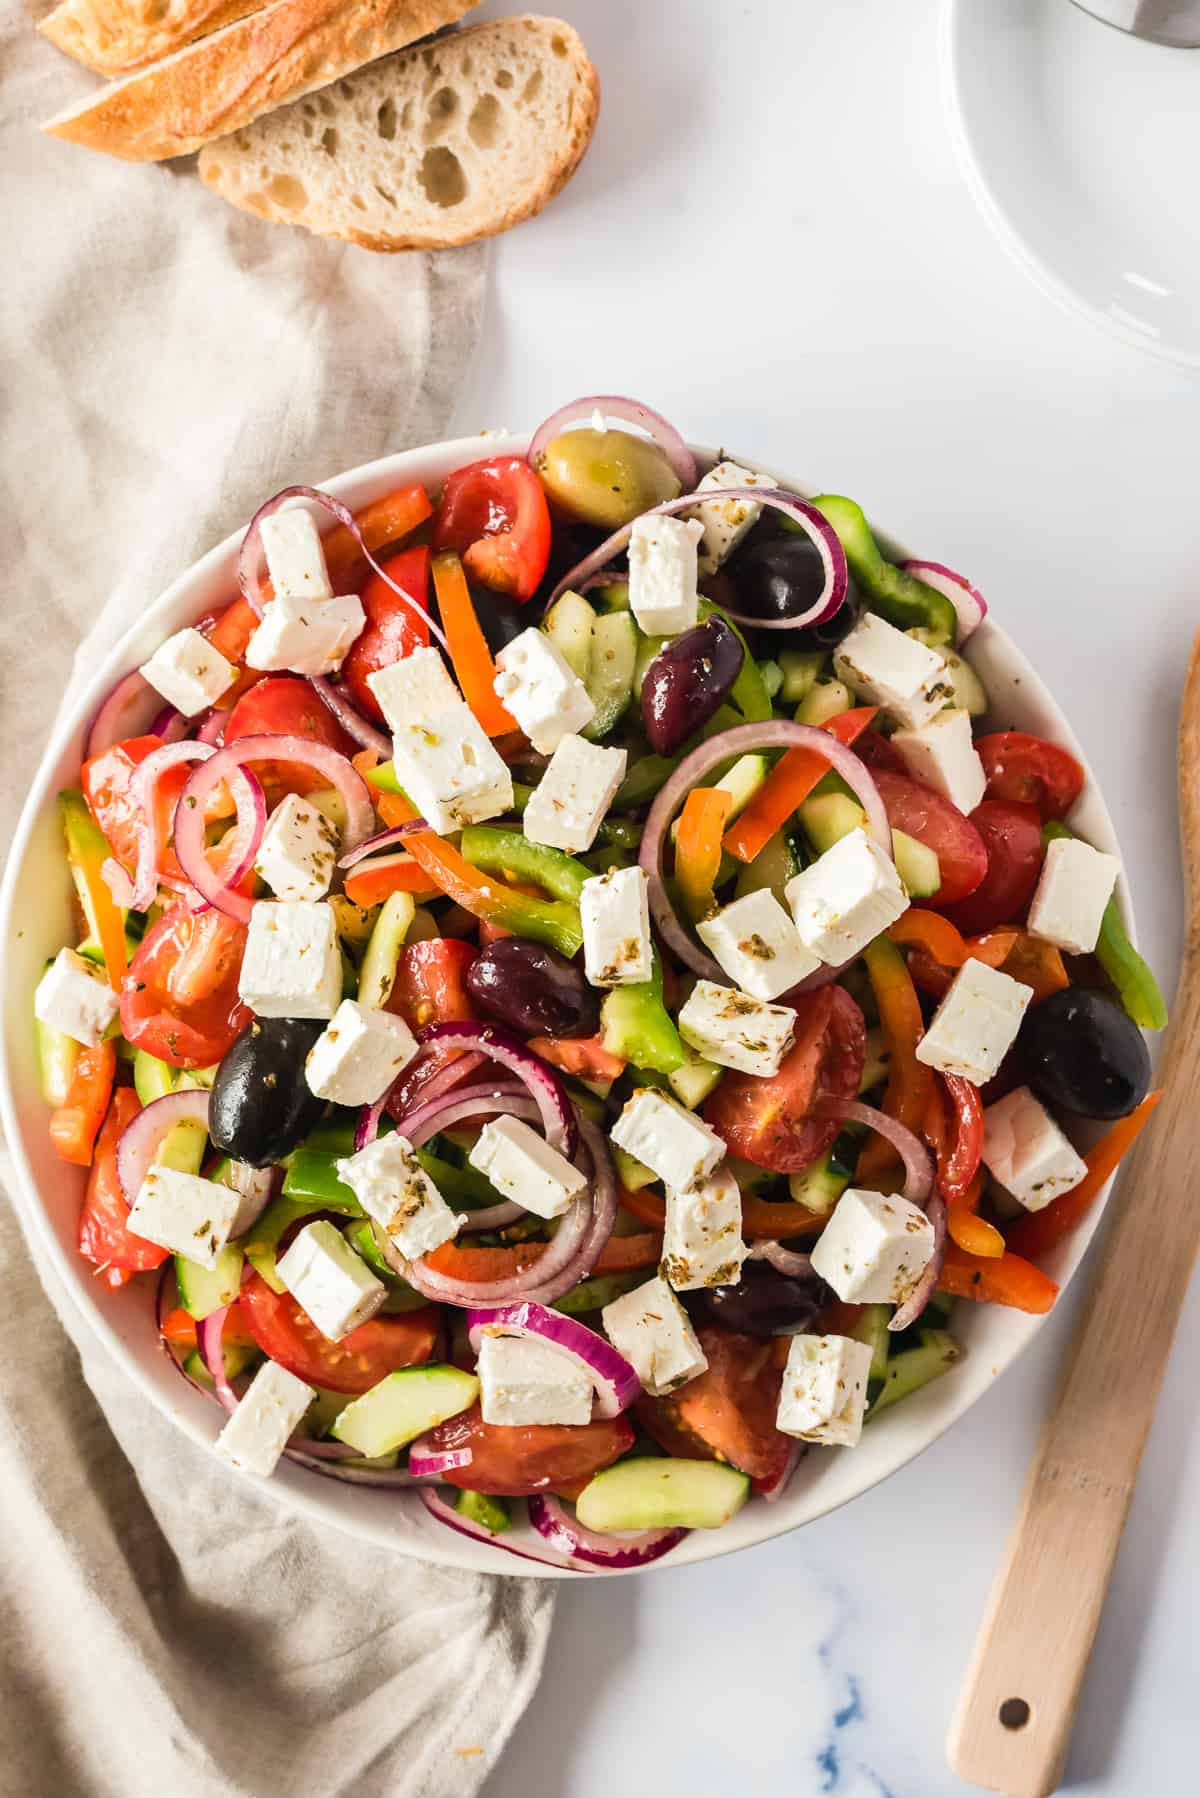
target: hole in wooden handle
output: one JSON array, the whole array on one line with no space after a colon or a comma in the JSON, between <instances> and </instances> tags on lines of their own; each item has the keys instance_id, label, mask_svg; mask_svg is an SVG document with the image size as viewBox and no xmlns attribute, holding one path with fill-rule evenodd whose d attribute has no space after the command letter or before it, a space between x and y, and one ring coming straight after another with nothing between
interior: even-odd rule
<instances>
[{"instance_id":1,"label":"hole in wooden handle","mask_svg":"<svg viewBox=\"0 0 1200 1798\"><path fill-rule=\"evenodd\" d=\"M1031 1717L1031 1709L1027 1701L1017 1696L1003 1701L999 1707L998 1714L999 1721L1005 1729L1016 1732L1025 1727Z\"/></svg>"}]
</instances>

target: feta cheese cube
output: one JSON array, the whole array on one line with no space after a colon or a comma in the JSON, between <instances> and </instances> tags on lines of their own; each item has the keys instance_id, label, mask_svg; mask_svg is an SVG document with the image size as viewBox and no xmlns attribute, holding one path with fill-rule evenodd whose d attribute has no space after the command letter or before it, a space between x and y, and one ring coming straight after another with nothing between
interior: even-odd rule
<instances>
[{"instance_id":1,"label":"feta cheese cube","mask_svg":"<svg viewBox=\"0 0 1200 1798\"><path fill-rule=\"evenodd\" d=\"M646 513L634 521L628 549L629 605L640 628L648 635L676 635L696 624L698 617L698 573L697 546L705 528L697 519L685 519Z\"/></svg>"},{"instance_id":2,"label":"feta cheese cube","mask_svg":"<svg viewBox=\"0 0 1200 1798\"><path fill-rule=\"evenodd\" d=\"M678 1014L678 1028L685 1042L715 1064L766 1077L776 1074L795 1034L796 1014L791 1008L767 1003L738 990L701 979Z\"/></svg>"},{"instance_id":3,"label":"feta cheese cube","mask_svg":"<svg viewBox=\"0 0 1200 1798\"><path fill-rule=\"evenodd\" d=\"M576 854L590 849L626 772L627 750L589 743L579 736L567 735L559 742L538 785L527 804L523 820L525 837L532 841Z\"/></svg>"},{"instance_id":4,"label":"feta cheese cube","mask_svg":"<svg viewBox=\"0 0 1200 1798\"><path fill-rule=\"evenodd\" d=\"M714 916L697 924L697 933L723 969L741 990L759 999L772 1000L798 984L820 966L820 958L802 943L795 926L773 893L764 887L721 908Z\"/></svg>"},{"instance_id":5,"label":"feta cheese cube","mask_svg":"<svg viewBox=\"0 0 1200 1798\"><path fill-rule=\"evenodd\" d=\"M317 600L282 593L267 606L262 620L247 645L245 660L249 667L266 671L289 671L311 677L326 675L336 670L365 625L365 615L360 599L353 595Z\"/></svg>"},{"instance_id":6,"label":"feta cheese cube","mask_svg":"<svg viewBox=\"0 0 1200 1798\"><path fill-rule=\"evenodd\" d=\"M1028 1211L1040 1210L1055 1198L1079 1184L1088 1168L1053 1118L1028 1087L1020 1087L984 1111L983 1161L1000 1185Z\"/></svg>"},{"instance_id":7,"label":"feta cheese cube","mask_svg":"<svg viewBox=\"0 0 1200 1798\"><path fill-rule=\"evenodd\" d=\"M641 867L615 868L584 882L580 894L580 914L583 933L586 978L595 986L608 988L646 982L652 977L653 959L649 919L647 878Z\"/></svg>"},{"instance_id":8,"label":"feta cheese cube","mask_svg":"<svg viewBox=\"0 0 1200 1798\"><path fill-rule=\"evenodd\" d=\"M255 863L256 871L280 900L318 900L328 892L337 859L338 834L332 823L314 806L293 793L286 796L268 818Z\"/></svg>"},{"instance_id":9,"label":"feta cheese cube","mask_svg":"<svg viewBox=\"0 0 1200 1798\"><path fill-rule=\"evenodd\" d=\"M439 652L430 646L415 650L405 657L367 675L367 683L375 697L393 734L407 726L425 722L464 703L461 694L449 675Z\"/></svg>"},{"instance_id":10,"label":"feta cheese cube","mask_svg":"<svg viewBox=\"0 0 1200 1798\"><path fill-rule=\"evenodd\" d=\"M259 527L260 538L275 596L285 595L314 600L332 598L332 590L320 536L311 513L303 505L291 505L265 517Z\"/></svg>"},{"instance_id":11,"label":"feta cheese cube","mask_svg":"<svg viewBox=\"0 0 1200 1798\"><path fill-rule=\"evenodd\" d=\"M578 1425L590 1423L595 1388L576 1362L551 1343L485 1331L480 1341L477 1363L483 1421L488 1424L512 1427L553 1424Z\"/></svg>"},{"instance_id":12,"label":"feta cheese cube","mask_svg":"<svg viewBox=\"0 0 1200 1798\"><path fill-rule=\"evenodd\" d=\"M1029 909L1028 926L1031 933L1070 953L1081 954L1095 950L1105 909L1110 901L1121 866L1117 859L1075 838L1053 840L1048 844L1041 874Z\"/></svg>"},{"instance_id":13,"label":"feta cheese cube","mask_svg":"<svg viewBox=\"0 0 1200 1798\"><path fill-rule=\"evenodd\" d=\"M736 1178L725 1168L721 1168L687 1190L666 1186L666 1208L661 1272L676 1291L735 1284L740 1278L742 1264L748 1251L741 1235L742 1217L741 1192Z\"/></svg>"},{"instance_id":14,"label":"feta cheese cube","mask_svg":"<svg viewBox=\"0 0 1200 1798\"><path fill-rule=\"evenodd\" d=\"M227 1186L164 1166L152 1165L147 1171L126 1220L127 1228L135 1235L210 1269L229 1239L241 1204L241 1195Z\"/></svg>"},{"instance_id":15,"label":"feta cheese cube","mask_svg":"<svg viewBox=\"0 0 1200 1798\"><path fill-rule=\"evenodd\" d=\"M462 1220L451 1209L421 1165L412 1144L398 1132L382 1136L352 1156L337 1161L337 1174L354 1192L364 1210L381 1225L398 1254L405 1260L415 1260L456 1235Z\"/></svg>"},{"instance_id":16,"label":"feta cheese cube","mask_svg":"<svg viewBox=\"0 0 1200 1798\"><path fill-rule=\"evenodd\" d=\"M601 1310L602 1325L613 1347L631 1363L645 1391L652 1396L665 1396L706 1370L709 1364L685 1310L666 1281L658 1275L612 1302Z\"/></svg>"},{"instance_id":17,"label":"feta cheese cube","mask_svg":"<svg viewBox=\"0 0 1200 1798\"><path fill-rule=\"evenodd\" d=\"M752 501L713 498L697 506L689 516L700 521L703 531L699 556L700 571L705 574L715 571L736 549L761 516L762 506ZM697 491L761 486L771 488L777 484L772 477L751 471L730 460L721 460L699 482Z\"/></svg>"},{"instance_id":18,"label":"feta cheese cube","mask_svg":"<svg viewBox=\"0 0 1200 1798\"><path fill-rule=\"evenodd\" d=\"M901 631L873 612L865 612L834 653L835 672L859 697L888 710L899 724L915 730L925 725L952 696L945 659L942 655Z\"/></svg>"},{"instance_id":19,"label":"feta cheese cube","mask_svg":"<svg viewBox=\"0 0 1200 1798\"><path fill-rule=\"evenodd\" d=\"M259 1017L332 1018L340 1002L342 990L342 966L334 912L327 901L260 901L254 904L238 982L239 997Z\"/></svg>"},{"instance_id":20,"label":"feta cheese cube","mask_svg":"<svg viewBox=\"0 0 1200 1798\"><path fill-rule=\"evenodd\" d=\"M316 1390L277 1363L268 1361L258 1369L235 1411L229 1418L216 1441L217 1452L243 1471L267 1477L273 1472L284 1450L316 1395Z\"/></svg>"},{"instance_id":21,"label":"feta cheese cube","mask_svg":"<svg viewBox=\"0 0 1200 1798\"><path fill-rule=\"evenodd\" d=\"M899 1195L888 1196L849 1187L841 1196L812 1251L812 1268L845 1303L903 1303L913 1291L934 1250L934 1229L923 1211Z\"/></svg>"},{"instance_id":22,"label":"feta cheese cube","mask_svg":"<svg viewBox=\"0 0 1200 1798\"><path fill-rule=\"evenodd\" d=\"M98 1046L119 1014L119 998L99 972L84 958L69 948L62 948L39 982L35 995L34 1008L36 1019L89 1048Z\"/></svg>"},{"instance_id":23,"label":"feta cheese cube","mask_svg":"<svg viewBox=\"0 0 1200 1798\"><path fill-rule=\"evenodd\" d=\"M319 1097L350 1108L374 1103L386 1093L402 1070L418 1054L417 1042L404 1019L383 1009L361 1007L355 999L344 999L306 1058L305 1073L309 1089Z\"/></svg>"},{"instance_id":24,"label":"feta cheese cube","mask_svg":"<svg viewBox=\"0 0 1200 1798\"><path fill-rule=\"evenodd\" d=\"M684 1191L712 1173L727 1151L724 1141L700 1118L652 1088L637 1089L612 1127L611 1140L650 1170L669 1187Z\"/></svg>"},{"instance_id":25,"label":"feta cheese cube","mask_svg":"<svg viewBox=\"0 0 1200 1798\"><path fill-rule=\"evenodd\" d=\"M1032 990L1006 974L972 957L966 961L954 978L916 1050L916 1059L945 1073L957 1074L980 1086L992 1078L1016 1038L1025 1011L1032 997Z\"/></svg>"},{"instance_id":26,"label":"feta cheese cube","mask_svg":"<svg viewBox=\"0 0 1200 1798\"><path fill-rule=\"evenodd\" d=\"M863 829L852 829L808 867L788 881L784 890L800 939L823 962L835 966L853 958L907 909L909 899L893 862Z\"/></svg>"},{"instance_id":27,"label":"feta cheese cube","mask_svg":"<svg viewBox=\"0 0 1200 1798\"><path fill-rule=\"evenodd\" d=\"M779 1398L776 1426L782 1432L812 1443L853 1447L860 1438L867 1396L872 1351L868 1345L842 1336L801 1334L791 1337Z\"/></svg>"},{"instance_id":28,"label":"feta cheese cube","mask_svg":"<svg viewBox=\"0 0 1200 1798\"><path fill-rule=\"evenodd\" d=\"M547 755L554 751L567 734L581 731L595 717L595 707L582 681L573 671L556 644L540 630L530 627L501 649L495 658L498 673L493 684L496 694L530 740L536 750Z\"/></svg>"},{"instance_id":29,"label":"feta cheese cube","mask_svg":"<svg viewBox=\"0 0 1200 1798\"><path fill-rule=\"evenodd\" d=\"M912 775L944 796L964 815L971 813L984 798L986 778L982 762L974 746L969 712L957 707L947 707L918 729L896 730L891 739L892 745L902 757Z\"/></svg>"},{"instance_id":30,"label":"feta cheese cube","mask_svg":"<svg viewBox=\"0 0 1200 1798\"><path fill-rule=\"evenodd\" d=\"M141 676L172 706L186 717L193 717L213 706L234 679L235 669L195 628L185 628L168 637L140 669Z\"/></svg>"},{"instance_id":31,"label":"feta cheese cube","mask_svg":"<svg viewBox=\"0 0 1200 1798\"><path fill-rule=\"evenodd\" d=\"M511 773L465 701L421 721L400 725L393 736L394 766L398 782L434 832L444 834L492 818L513 807L513 794Z\"/></svg>"},{"instance_id":32,"label":"feta cheese cube","mask_svg":"<svg viewBox=\"0 0 1200 1798\"><path fill-rule=\"evenodd\" d=\"M524 1121L507 1115L491 1120L483 1129L468 1155L469 1163L490 1181L505 1198L514 1200L539 1217L550 1219L561 1216L587 1187L589 1180Z\"/></svg>"},{"instance_id":33,"label":"feta cheese cube","mask_svg":"<svg viewBox=\"0 0 1200 1798\"><path fill-rule=\"evenodd\" d=\"M279 1277L322 1335L337 1342L374 1316L384 1301L387 1289L331 1222L320 1220L304 1226L275 1265Z\"/></svg>"}]
</instances>

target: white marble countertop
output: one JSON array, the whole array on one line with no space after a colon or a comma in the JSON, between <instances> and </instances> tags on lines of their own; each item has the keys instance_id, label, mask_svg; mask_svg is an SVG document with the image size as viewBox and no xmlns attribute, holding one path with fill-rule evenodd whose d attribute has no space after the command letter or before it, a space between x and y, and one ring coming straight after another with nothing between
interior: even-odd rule
<instances>
[{"instance_id":1,"label":"white marble countertop","mask_svg":"<svg viewBox=\"0 0 1200 1798\"><path fill-rule=\"evenodd\" d=\"M591 46L605 89L598 136L580 175L543 218L497 244L486 333L456 420L459 427L530 426L563 400L587 391L631 392L660 407L695 439L720 442L854 495L907 542L969 573L1063 700L1101 778L1122 840L1144 945L1166 983L1177 969L1180 910L1172 740L1185 658L1200 608L1200 509L1195 501L1200 378L1127 348L1042 297L976 214L953 155L936 69L936 0L560 0ZM712 1565L563 1590L543 1683L486 1789L488 1798L610 1798L614 1790L667 1798L727 1798L734 1792L863 1798L945 1798L964 1789L943 1762L947 1722L1088 1266L1022 1362L938 1446L852 1507L785 1539ZM1180 1798L1195 1792L1196 1700L1189 1669L1200 1561L1200 1459L1194 1367L1200 1359L1200 1295L1194 1295L1177 1343L1083 1702L1067 1781L1103 1798Z\"/></svg>"}]
</instances>

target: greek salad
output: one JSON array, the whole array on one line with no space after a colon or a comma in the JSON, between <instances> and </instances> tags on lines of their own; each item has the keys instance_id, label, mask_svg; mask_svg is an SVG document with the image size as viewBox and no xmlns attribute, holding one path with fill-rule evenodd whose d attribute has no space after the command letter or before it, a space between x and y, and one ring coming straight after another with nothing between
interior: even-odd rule
<instances>
[{"instance_id":1,"label":"greek salad","mask_svg":"<svg viewBox=\"0 0 1200 1798\"><path fill-rule=\"evenodd\" d=\"M34 1008L50 1133L59 1156L88 1170L77 1245L104 1287L152 1281L157 1335L181 1374L227 1411L217 1448L237 1468L267 1476L281 1459L349 1483L408 1489L445 1525L570 1569L638 1566L783 1490L808 1448L850 1451L881 1414L956 1365L956 1301L1049 1310L1058 1289L1042 1263L1085 1214L1155 1104L1144 1032L1166 1022L1157 984L1125 934L1113 890L1120 868L1071 825L1084 773L1071 753L994 717L969 644L986 606L967 580L935 561L889 562L853 500L791 493L740 455L703 469L677 431L643 404L603 395L563 407L534 434L527 457L487 455L452 473L438 493L408 484L353 512L325 492L297 486L272 497L249 523L229 604L170 636L114 689L91 725L77 787L59 796L78 930L44 970ZM1081 1156L1071 1126L1083 1118L1109 1126Z\"/></svg>"}]
</instances>

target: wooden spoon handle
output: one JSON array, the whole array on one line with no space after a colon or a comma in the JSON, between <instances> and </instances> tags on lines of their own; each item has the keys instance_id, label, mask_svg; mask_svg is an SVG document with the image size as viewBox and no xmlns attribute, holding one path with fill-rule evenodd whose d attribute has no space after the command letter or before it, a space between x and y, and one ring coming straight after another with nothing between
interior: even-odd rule
<instances>
[{"instance_id":1,"label":"wooden spoon handle","mask_svg":"<svg viewBox=\"0 0 1200 1798\"><path fill-rule=\"evenodd\" d=\"M1200 1160L1200 932L1192 915L1200 885L1200 637L1189 670L1180 729L1180 800L1189 925L1173 1025L1160 1071L1166 1097L1126 1166L1092 1293L1031 1469L1003 1564L996 1578L947 1745L950 1764L962 1778L1015 1798L1044 1798L1058 1787L1082 1684L1175 1330L1200 1240L1200 1208L1193 1191Z\"/></svg>"}]
</instances>

